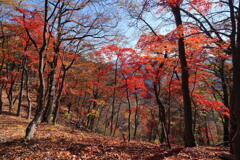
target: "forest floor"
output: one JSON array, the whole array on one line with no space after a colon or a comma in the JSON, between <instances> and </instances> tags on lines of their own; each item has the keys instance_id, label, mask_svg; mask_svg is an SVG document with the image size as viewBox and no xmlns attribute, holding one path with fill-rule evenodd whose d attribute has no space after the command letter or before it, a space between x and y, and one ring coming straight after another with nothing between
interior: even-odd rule
<instances>
[{"instance_id":1,"label":"forest floor","mask_svg":"<svg viewBox=\"0 0 240 160\"><path fill-rule=\"evenodd\" d=\"M15 116L5 115L0 115L0 159L7 160L15 159L18 160L28 160L32 159L47 160L53 160L57 159L66 160L74 159L85 160L148 160L162 160L160 159L170 160L220 160L219 155L223 153L227 153L227 148L221 147L214 147L210 146L189 148L184 148L175 146L171 149L167 149L164 145L159 145L151 143L139 141L132 141L128 143L118 138L109 137L98 134L83 132L73 128L60 125L54 125L41 124L38 128L34 139L28 142L24 142L23 138L25 134L25 128L29 122L23 118L19 118Z\"/></svg>"}]
</instances>

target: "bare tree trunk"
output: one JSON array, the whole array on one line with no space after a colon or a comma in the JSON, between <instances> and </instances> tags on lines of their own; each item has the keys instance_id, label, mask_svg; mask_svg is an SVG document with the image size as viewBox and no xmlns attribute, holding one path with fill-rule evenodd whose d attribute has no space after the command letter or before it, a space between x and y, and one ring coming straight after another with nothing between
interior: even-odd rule
<instances>
[{"instance_id":1,"label":"bare tree trunk","mask_svg":"<svg viewBox=\"0 0 240 160\"><path fill-rule=\"evenodd\" d=\"M27 102L28 102L27 106L28 110L27 115L27 119L30 120L31 116L31 112L32 108L31 103L31 99L29 93L29 76L28 71L26 66L24 66L26 81L25 79L26 92Z\"/></svg>"},{"instance_id":2,"label":"bare tree trunk","mask_svg":"<svg viewBox=\"0 0 240 160\"><path fill-rule=\"evenodd\" d=\"M80 99L81 99L79 95L78 106L78 113L79 123L81 123L82 119L81 115L79 114L84 111L83 110L82 106L84 105L87 98L87 96L86 92L84 92L84 96L82 101L80 105Z\"/></svg>"},{"instance_id":3,"label":"bare tree trunk","mask_svg":"<svg viewBox=\"0 0 240 160\"><path fill-rule=\"evenodd\" d=\"M160 136L159 135L160 139L160 142L164 142L164 140L165 140L169 148L171 148L170 141L169 143L169 138L167 133L166 124L166 117L164 105L163 105L159 96L160 96L160 86L159 82L155 82L157 83L154 84L154 92L155 96L158 106L158 114L159 126L161 126L162 130L162 132ZM159 87L157 87L157 84L155 84L158 83L158 84Z\"/></svg>"},{"instance_id":4,"label":"bare tree trunk","mask_svg":"<svg viewBox=\"0 0 240 160\"><path fill-rule=\"evenodd\" d=\"M26 59L25 57L22 63L22 69L21 80L20 84L21 82L20 86L18 98L18 103L17 116L20 117L21 117L22 103L22 96L24 84L24 74L25 70L24 70Z\"/></svg>"},{"instance_id":5,"label":"bare tree trunk","mask_svg":"<svg viewBox=\"0 0 240 160\"><path fill-rule=\"evenodd\" d=\"M106 114L106 116L104 124L104 134L105 136L107 132L107 128L109 124L109 122L107 114ZM109 106L106 112L107 113L109 112L111 106Z\"/></svg>"},{"instance_id":6,"label":"bare tree trunk","mask_svg":"<svg viewBox=\"0 0 240 160\"><path fill-rule=\"evenodd\" d=\"M191 99L194 106L195 107L193 113L194 111L193 118L193 131L197 130L196 129L197 120L198 116L198 111L196 105L196 104L193 99Z\"/></svg>"},{"instance_id":7,"label":"bare tree trunk","mask_svg":"<svg viewBox=\"0 0 240 160\"><path fill-rule=\"evenodd\" d=\"M43 39L42 41L43 43L39 51L36 43L32 38L28 30L26 29L28 36L32 42L35 46L36 50L38 50L39 60L38 72L39 78L38 99L37 100L37 111L34 118L30 123L26 129L26 132L25 139L28 140L32 139L36 130L37 126L41 120L45 105L45 89L44 70L44 54L46 50L47 46L47 36L46 38L48 19L48 0L45 0L44 11L44 23L43 34L42 32Z\"/></svg>"},{"instance_id":8,"label":"bare tree trunk","mask_svg":"<svg viewBox=\"0 0 240 160\"><path fill-rule=\"evenodd\" d=\"M135 117L134 121L135 123L134 122L135 127L134 128L133 139L136 139L138 124L138 116L139 102L137 92L135 95L136 106L135 115L134 119Z\"/></svg>"},{"instance_id":9,"label":"bare tree trunk","mask_svg":"<svg viewBox=\"0 0 240 160\"><path fill-rule=\"evenodd\" d=\"M34 135L36 128L40 121L44 110L44 98L45 88L44 75L43 71L44 73L43 65L44 67L44 58L42 54L40 54L39 68L38 70L39 74L39 78L40 84L38 90L38 97L37 102L38 108L36 112L36 114L33 120L31 121L26 130L26 134L25 139L28 140L32 139Z\"/></svg>"},{"instance_id":10,"label":"bare tree trunk","mask_svg":"<svg viewBox=\"0 0 240 160\"><path fill-rule=\"evenodd\" d=\"M88 117L88 126L87 124L88 128L89 129L92 131L94 126L95 120L95 115L91 115L89 116ZM96 86L96 89L93 89L93 98L96 100L100 97L98 96L99 92L99 86ZM92 111L93 109L94 111L97 107L97 104L95 100L93 103ZM99 84L100 80L99 77L97 77L97 81ZM100 68L98 68L99 70L100 72Z\"/></svg>"},{"instance_id":11,"label":"bare tree trunk","mask_svg":"<svg viewBox=\"0 0 240 160\"><path fill-rule=\"evenodd\" d=\"M126 85L127 89L126 87L126 93L128 105L128 141L132 140L131 139L131 106L129 94L128 85L127 87L128 83L127 85L127 78L126 80Z\"/></svg>"},{"instance_id":12,"label":"bare tree trunk","mask_svg":"<svg viewBox=\"0 0 240 160\"><path fill-rule=\"evenodd\" d=\"M223 93L223 102L226 107L229 108L229 97L227 85L225 79L224 66L224 62L226 61L222 60L221 59L220 66L221 64L220 69L220 71L219 69L221 81ZM224 115L223 127L224 135L223 140L224 142L228 142L229 140L229 120L228 116ZM226 146L229 144L225 143L223 144Z\"/></svg>"},{"instance_id":13,"label":"bare tree trunk","mask_svg":"<svg viewBox=\"0 0 240 160\"><path fill-rule=\"evenodd\" d=\"M205 131L206 141L206 145L210 145L210 140L209 136L208 127L207 118L205 116Z\"/></svg>"},{"instance_id":14,"label":"bare tree trunk","mask_svg":"<svg viewBox=\"0 0 240 160\"><path fill-rule=\"evenodd\" d=\"M61 25L62 15L62 11L64 4L63 2L61 6L59 9L58 19L57 28L57 38L54 46L54 50L55 54L53 58L52 62L49 62L50 68L51 66L51 71L49 75L49 81L50 79L49 86L48 100L45 113L43 119L43 121L50 123L52 115L53 110L53 106L55 102L56 98L56 76L57 64L59 56L59 52L61 43L61 39L60 41L62 35L61 31L62 23Z\"/></svg>"},{"instance_id":15,"label":"bare tree trunk","mask_svg":"<svg viewBox=\"0 0 240 160\"><path fill-rule=\"evenodd\" d=\"M92 131L94 127L95 119L95 115L91 115L89 116L88 125L88 129L90 129ZM96 109L97 105L95 101L94 100L92 109Z\"/></svg>"},{"instance_id":16,"label":"bare tree trunk","mask_svg":"<svg viewBox=\"0 0 240 160\"><path fill-rule=\"evenodd\" d=\"M5 52L4 48L5 40L4 29L2 21L0 21L1 27L2 38L1 47L1 54L4 54L4 50ZM0 96L0 114L2 114L3 110L3 106L2 95L4 84L3 80L2 82L1 80ZM4 56L1 61L0 74L0 76L4 75L2 73L3 65L4 67L5 56Z\"/></svg>"},{"instance_id":17,"label":"bare tree trunk","mask_svg":"<svg viewBox=\"0 0 240 160\"><path fill-rule=\"evenodd\" d=\"M66 76L66 74L67 70L71 67L69 65L69 68L65 69L63 66L63 71L62 80L60 84L60 88L56 99L56 105L54 111L53 119L53 123L55 124L57 123L57 119L59 116L60 101L62 95L62 91L63 89Z\"/></svg>"},{"instance_id":18,"label":"bare tree trunk","mask_svg":"<svg viewBox=\"0 0 240 160\"><path fill-rule=\"evenodd\" d=\"M239 132L240 124L240 97L240 68L240 22L239 18L235 16L235 10L234 5L232 0L228 1L230 12L230 16L232 28L232 31L230 39L231 41L232 60L233 68L233 84L231 93L230 106L230 137L232 142L230 146L231 150L230 148L231 153L233 153L235 157L235 159L240 159L240 154L239 150L240 146L240 130ZM238 17L240 14L240 1L238 5L237 11Z\"/></svg>"},{"instance_id":19,"label":"bare tree trunk","mask_svg":"<svg viewBox=\"0 0 240 160\"><path fill-rule=\"evenodd\" d=\"M231 41L232 58L233 70L233 84L231 93L230 106L230 137L232 142L230 146L231 147L231 151L234 155L236 159L240 159L240 154L239 150L240 146L240 118L240 90L240 21L238 17L239 17L240 13L240 2L236 13L238 14L236 18L235 14L234 3L232 0L229 0L230 18L231 19L232 31L230 39Z\"/></svg>"},{"instance_id":20,"label":"bare tree trunk","mask_svg":"<svg viewBox=\"0 0 240 160\"><path fill-rule=\"evenodd\" d=\"M100 126L99 126L102 115L102 114L104 107L101 107L99 113L98 119L97 120L96 127L95 131L98 131Z\"/></svg>"},{"instance_id":21,"label":"bare tree trunk","mask_svg":"<svg viewBox=\"0 0 240 160\"><path fill-rule=\"evenodd\" d=\"M13 88L15 83L15 79L14 77L11 81L11 82L10 86L9 91L6 91L8 100L9 102L9 112L11 113L13 110L14 101L13 94Z\"/></svg>"},{"instance_id":22,"label":"bare tree trunk","mask_svg":"<svg viewBox=\"0 0 240 160\"><path fill-rule=\"evenodd\" d=\"M182 88L183 97L184 109L184 122L185 126L184 133L184 142L186 147L193 147L197 144L195 144L195 139L193 134L192 125L193 124L192 119L192 111L191 100L189 90L189 75L188 70L186 57L185 50L185 45L183 37L180 37L178 40L178 48L179 56L181 67ZM177 27L181 27L182 25L182 21L181 16L180 9L178 5L174 6L172 6L172 12L175 18L175 22Z\"/></svg>"},{"instance_id":23,"label":"bare tree trunk","mask_svg":"<svg viewBox=\"0 0 240 160\"><path fill-rule=\"evenodd\" d=\"M114 86L112 100L112 107L111 120L110 133L111 137L113 133L113 129L114 115L115 104L116 92L117 79L117 75L118 69L117 70L118 65L118 61L119 57L117 57L115 64L114 79Z\"/></svg>"},{"instance_id":24,"label":"bare tree trunk","mask_svg":"<svg viewBox=\"0 0 240 160\"><path fill-rule=\"evenodd\" d=\"M122 102L120 102L118 107L116 120L115 125L114 131L113 132L113 136L115 136L116 130L117 129L119 124L118 123L119 119L119 115L121 107Z\"/></svg>"},{"instance_id":25,"label":"bare tree trunk","mask_svg":"<svg viewBox=\"0 0 240 160\"><path fill-rule=\"evenodd\" d=\"M54 110L53 121L54 126L57 122L57 120L59 116L59 108L60 102L60 98L57 98L55 108Z\"/></svg>"},{"instance_id":26,"label":"bare tree trunk","mask_svg":"<svg viewBox=\"0 0 240 160\"><path fill-rule=\"evenodd\" d=\"M43 121L46 122L50 123L51 121L51 117L53 110L53 105L55 101L56 97L55 96L56 80L55 75L56 73L55 68L53 68L49 75L50 82L49 83L50 87L49 85L48 99L45 111L43 118Z\"/></svg>"}]
</instances>

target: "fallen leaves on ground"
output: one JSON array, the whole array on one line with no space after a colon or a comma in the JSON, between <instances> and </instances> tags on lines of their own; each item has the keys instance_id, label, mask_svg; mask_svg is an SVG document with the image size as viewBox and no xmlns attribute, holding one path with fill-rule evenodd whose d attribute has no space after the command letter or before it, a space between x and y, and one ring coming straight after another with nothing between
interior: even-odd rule
<instances>
[{"instance_id":1,"label":"fallen leaves on ground","mask_svg":"<svg viewBox=\"0 0 240 160\"><path fill-rule=\"evenodd\" d=\"M204 147L184 148L176 146L170 149L163 145L159 145L151 143L139 141L131 141L129 144L120 139L101 135L99 134L83 132L73 128L60 125L52 126L54 125L41 124L38 128L34 139L28 142L23 142L24 132L29 121L12 116L0 115L0 159L7 160L15 159L18 160L29 160L33 159L46 160L53 160L57 159L62 160L70 160L68 159L77 160L163 160L161 159L170 160L221 160L217 157L222 153L227 153L227 148L221 147Z\"/></svg>"}]
</instances>

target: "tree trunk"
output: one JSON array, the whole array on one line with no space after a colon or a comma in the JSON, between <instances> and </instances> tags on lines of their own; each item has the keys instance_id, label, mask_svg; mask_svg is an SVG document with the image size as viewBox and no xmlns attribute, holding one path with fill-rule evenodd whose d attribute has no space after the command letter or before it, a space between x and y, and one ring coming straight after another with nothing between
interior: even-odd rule
<instances>
[{"instance_id":1,"label":"tree trunk","mask_svg":"<svg viewBox=\"0 0 240 160\"><path fill-rule=\"evenodd\" d=\"M219 72L220 72L221 81L223 93L223 102L226 107L229 108L229 97L226 81L225 82L224 64L225 60L221 60L220 68ZM228 116L224 115L223 127L224 135L223 140L224 142L228 142L229 140L229 120ZM225 143L223 144L226 146L229 144Z\"/></svg>"},{"instance_id":2,"label":"tree trunk","mask_svg":"<svg viewBox=\"0 0 240 160\"><path fill-rule=\"evenodd\" d=\"M49 75L50 82L48 83L50 84L49 89L48 96L48 100L45 112L43 119L43 121L50 123L52 117L53 107L54 104L56 99L56 76L57 62L58 62L60 46L62 41L60 40L62 35L62 29L61 31L62 26L61 22L62 18L62 11L64 4L64 3L61 4L59 8L58 18L57 27L57 38L55 42L54 43L54 50L55 54L53 58L52 62L49 63L51 68L51 71Z\"/></svg>"},{"instance_id":3,"label":"tree trunk","mask_svg":"<svg viewBox=\"0 0 240 160\"><path fill-rule=\"evenodd\" d=\"M115 104L116 92L117 78L117 74L118 68L117 70L118 64L118 58L119 58L118 56L115 63L114 78L114 86L112 100L112 108L111 119L110 134L111 136L113 133L113 129L114 115Z\"/></svg>"},{"instance_id":4,"label":"tree trunk","mask_svg":"<svg viewBox=\"0 0 240 160\"><path fill-rule=\"evenodd\" d=\"M92 132L94 125L95 121L95 117L97 116L91 114L91 115L88 116L88 121L87 125L88 129L90 129ZM93 97L96 101L98 98L98 86L96 90L93 90ZM95 110L97 108L97 104L95 100L93 103L93 106L91 110L89 106L89 108L88 113L92 113L89 111ZM98 81L99 83L99 78Z\"/></svg>"},{"instance_id":5,"label":"tree trunk","mask_svg":"<svg viewBox=\"0 0 240 160\"><path fill-rule=\"evenodd\" d=\"M108 117L106 113L106 115L105 118L106 116L104 123L104 134L105 136L107 132L107 128L109 124L109 122ZM106 112L107 114L109 112L111 106L109 106Z\"/></svg>"},{"instance_id":6,"label":"tree trunk","mask_svg":"<svg viewBox=\"0 0 240 160\"><path fill-rule=\"evenodd\" d=\"M7 97L9 102L9 112L11 113L13 110L13 101L14 103L13 94L13 88L15 83L15 79L12 79L9 90L7 93Z\"/></svg>"},{"instance_id":7,"label":"tree trunk","mask_svg":"<svg viewBox=\"0 0 240 160\"><path fill-rule=\"evenodd\" d=\"M186 57L184 40L181 36L178 40L178 47L179 57L181 65L181 69L182 87L183 98L184 110L184 122L185 126L184 131L184 139L185 147L193 147L197 144L195 144L195 140L192 129L192 111L191 100L189 90L189 75L188 70ZM172 12L175 18L175 22L177 27L181 27L182 25L182 21L181 17L180 10L179 6L175 5L177 6L172 6Z\"/></svg>"},{"instance_id":8,"label":"tree trunk","mask_svg":"<svg viewBox=\"0 0 240 160\"><path fill-rule=\"evenodd\" d=\"M134 128L133 139L136 139L138 125L139 121L138 123L138 116L139 102L137 93L135 93L136 107L134 121L135 122L134 125L135 125Z\"/></svg>"},{"instance_id":9,"label":"tree trunk","mask_svg":"<svg viewBox=\"0 0 240 160\"><path fill-rule=\"evenodd\" d=\"M19 93L18 98L18 103L17 116L20 117L21 117L22 103L22 95L23 91L24 79L24 75L25 69L24 71L25 63L26 59L24 58L22 65L23 69L22 67L21 81Z\"/></svg>"},{"instance_id":10,"label":"tree trunk","mask_svg":"<svg viewBox=\"0 0 240 160\"><path fill-rule=\"evenodd\" d=\"M233 85L231 97L230 120L231 125L230 132L230 137L231 137L233 142L231 143L232 153L237 157L235 158L240 159L240 151L239 153L240 145L240 133L238 129L240 126L240 97L239 99L240 95L240 48L233 56ZM232 138L236 135L237 135L235 139Z\"/></svg>"},{"instance_id":11,"label":"tree trunk","mask_svg":"<svg viewBox=\"0 0 240 160\"><path fill-rule=\"evenodd\" d=\"M31 116L31 112L32 108L31 103L31 99L29 93L29 76L28 71L26 66L24 66L26 81L25 79L26 91L26 95L28 104L27 105L28 110L27 113L27 119L30 120Z\"/></svg>"},{"instance_id":12,"label":"tree trunk","mask_svg":"<svg viewBox=\"0 0 240 160\"><path fill-rule=\"evenodd\" d=\"M51 121L52 114L53 110L53 105L55 102L56 96L55 98L56 82L55 74L56 74L55 68L53 68L49 75L50 82L49 83L50 87L49 85L48 99L45 112L43 117L43 121L46 122L50 123Z\"/></svg>"},{"instance_id":13,"label":"tree trunk","mask_svg":"<svg viewBox=\"0 0 240 160\"><path fill-rule=\"evenodd\" d=\"M91 115L89 116L88 125L88 129L90 129L92 131L94 127L95 119L95 115ZM96 109L97 105L95 101L94 100L92 109Z\"/></svg>"},{"instance_id":14,"label":"tree trunk","mask_svg":"<svg viewBox=\"0 0 240 160\"><path fill-rule=\"evenodd\" d=\"M129 94L128 87L128 85L125 86L127 86L126 91L128 106L128 113L129 111L128 116L128 141L132 140L131 139L131 106ZM126 85L127 83L127 78L126 80Z\"/></svg>"},{"instance_id":15,"label":"tree trunk","mask_svg":"<svg viewBox=\"0 0 240 160\"><path fill-rule=\"evenodd\" d=\"M210 141L208 129L207 117L205 117L205 131L206 141L206 145L210 146L208 145L210 145Z\"/></svg>"},{"instance_id":16,"label":"tree trunk","mask_svg":"<svg viewBox=\"0 0 240 160\"><path fill-rule=\"evenodd\" d=\"M32 139L35 132L37 126L41 119L44 109L44 94L45 90L44 73L44 58L42 54L40 54L39 58L40 58L39 62L39 66L38 70L39 74L39 78L40 84L38 90L37 106L37 110L34 119L31 121L26 130L26 134L25 139L28 140Z\"/></svg>"},{"instance_id":17,"label":"tree trunk","mask_svg":"<svg viewBox=\"0 0 240 160\"><path fill-rule=\"evenodd\" d=\"M63 69L62 81L61 82L60 87L56 100L56 105L54 111L53 119L53 123L55 124L57 123L57 119L59 116L60 101L62 95L62 91L63 89L66 76L66 74L67 70L65 69Z\"/></svg>"},{"instance_id":18,"label":"tree trunk","mask_svg":"<svg viewBox=\"0 0 240 160\"><path fill-rule=\"evenodd\" d=\"M58 117L59 117L59 108L60 102L60 98L57 98L55 107L54 111L53 120L53 124L56 125Z\"/></svg>"},{"instance_id":19,"label":"tree trunk","mask_svg":"<svg viewBox=\"0 0 240 160\"><path fill-rule=\"evenodd\" d=\"M113 132L113 136L115 136L116 130L118 128L119 124L118 123L119 119L119 115L121 107L122 102L120 102L118 107L116 120L115 125L114 131Z\"/></svg>"},{"instance_id":20,"label":"tree trunk","mask_svg":"<svg viewBox=\"0 0 240 160\"><path fill-rule=\"evenodd\" d=\"M2 21L0 22L1 26L2 39L1 46L1 54L4 55L4 50L5 52L4 48L5 40L3 25ZM0 114L2 114L3 110L3 106L2 95L4 84L3 80L2 82L1 80L0 96ZM4 65L5 57L6 56L3 56L1 62L0 72L0 76L3 76L2 71Z\"/></svg>"},{"instance_id":21,"label":"tree trunk","mask_svg":"<svg viewBox=\"0 0 240 160\"><path fill-rule=\"evenodd\" d=\"M41 117L43 113L43 110L40 106L39 109L38 109L36 114L33 120L31 121L26 130L26 134L25 139L27 140L31 140L33 137L36 130L37 126L39 123L41 119Z\"/></svg>"},{"instance_id":22,"label":"tree trunk","mask_svg":"<svg viewBox=\"0 0 240 160\"><path fill-rule=\"evenodd\" d=\"M26 129L26 132L25 139L28 140L32 139L38 124L40 121L41 120L45 105L45 89L44 70L44 58L45 54L44 54L48 45L47 42L47 37L48 17L48 0L45 0L44 9L44 24L42 36L43 38L42 43L43 43L40 49L38 48L36 43L32 37L31 36L27 28L26 27L26 31L30 40L31 40L35 47L38 51L39 61L38 67L39 83L38 93L37 104L37 111L33 120L31 121Z\"/></svg>"},{"instance_id":23,"label":"tree trunk","mask_svg":"<svg viewBox=\"0 0 240 160\"><path fill-rule=\"evenodd\" d=\"M158 106L158 112L159 128L161 125L162 131L162 132L159 137L160 137L160 142L164 142L164 140L167 144L169 148L171 148L170 141L169 143L169 138L167 133L166 124L166 117L164 105L163 105L161 100L159 96L160 96L160 86L159 82L160 83L158 80L154 85L154 92L155 96ZM158 83L158 88L157 85L157 84L155 84Z\"/></svg>"},{"instance_id":24,"label":"tree trunk","mask_svg":"<svg viewBox=\"0 0 240 160\"><path fill-rule=\"evenodd\" d=\"M235 12L234 5L232 0L229 0L230 18L231 19L232 31L230 39L231 41L232 58L233 70L233 84L231 93L230 104L230 137L232 142L230 148L231 146L231 151L234 155L236 159L240 159L240 150L239 152L240 146L240 106L240 77L240 19L235 16ZM238 17L240 14L240 3L239 1L238 11L237 9Z\"/></svg>"},{"instance_id":25,"label":"tree trunk","mask_svg":"<svg viewBox=\"0 0 240 160\"><path fill-rule=\"evenodd\" d=\"M97 132L98 131L100 126L99 125L101 120L102 114L104 107L101 107L99 113L99 114L96 125L95 131Z\"/></svg>"}]
</instances>

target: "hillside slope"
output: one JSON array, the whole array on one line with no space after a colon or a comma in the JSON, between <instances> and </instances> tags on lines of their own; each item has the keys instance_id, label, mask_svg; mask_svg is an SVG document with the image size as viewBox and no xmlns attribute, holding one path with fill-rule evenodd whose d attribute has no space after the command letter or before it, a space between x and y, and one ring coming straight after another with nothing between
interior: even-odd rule
<instances>
[{"instance_id":1,"label":"hillside slope","mask_svg":"<svg viewBox=\"0 0 240 160\"><path fill-rule=\"evenodd\" d=\"M125 160L129 159L140 160L142 159L151 160L167 159L165 160L183 159L212 160L219 160L218 155L226 151L226 148L216 147L205 147L185 148L175 147L170 150L165 147L150 143L138 141L132 141L129 143L123 142L123 140L92 133L82 132L73 128L60 125L52 126L54 125L41 124L38 128L34 140L25 143L22 138L24 137L25 129L28 123L28 121L24 119L20 119L14 116L4 115L0 115L0 159L6 160L17 159L23 159L27 160L32 159L47 160L60 159L65 160L69 159L96 160Z\"/></svg>"}]
</instances>

